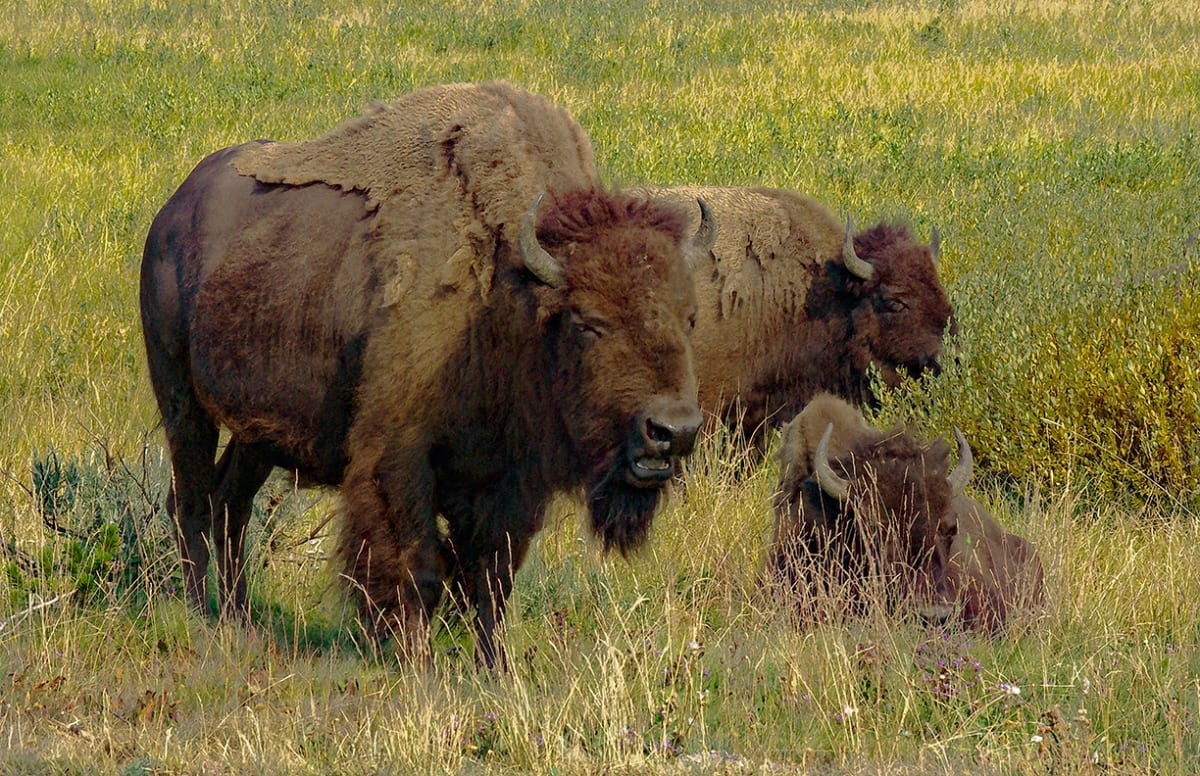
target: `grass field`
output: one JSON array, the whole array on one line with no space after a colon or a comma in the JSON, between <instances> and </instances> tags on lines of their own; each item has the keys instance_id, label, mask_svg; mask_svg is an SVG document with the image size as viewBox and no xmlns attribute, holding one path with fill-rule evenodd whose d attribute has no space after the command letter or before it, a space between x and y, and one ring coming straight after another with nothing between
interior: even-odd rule
<instances>
[{"instance_id":1,"label":"grass field","mask_svg":"<svg viewBox=\"0 0 1200 776\"><path fill-rule=\"evenodd\" d=\"M0 521L6 574L0 581L0 773L421 773L425 772L1200 773L1200 250L1185 250L1200 221L1200 2L820 2L765 5L727 0L598 3L456 2L9 0L0 11ZM798 632L755 586L769 525L774 464L746 468L715 438L700 451L696 474L659 517L650 546L631 561L605 557L583 537L578 505L563 500L517 581L506 640L514 665L503 675L477 674L461 622L439 624L432 671L403 666L363 642L327 562L331 494L292 491L282 478L260 499L253 528L255 627L212 625L185 612L161 506L168 473L144 364L136 300L141 245L152 216L197 161L215 148L253 138L302 139L322 132L371 103L432 83L504 78L566 105L591 134L601 170L611 183L771 185L807 191L863 224L888 217L943 234L942 273L962 327L957 360L939 380L887 397L879 421L909 420L929 436L961 426L983 466L976 493L1042 551L1051 598L1045 612L1000 641L875 619Z\"/></svg>"}]
</instances>

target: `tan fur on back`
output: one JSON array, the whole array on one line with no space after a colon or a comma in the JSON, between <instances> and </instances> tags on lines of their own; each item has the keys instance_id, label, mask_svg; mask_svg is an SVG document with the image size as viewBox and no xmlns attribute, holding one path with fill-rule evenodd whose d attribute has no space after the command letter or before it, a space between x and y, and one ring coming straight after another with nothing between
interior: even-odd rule
<instances>
[{"instance_id":1,"label":"tan fur on back","mask_svg":"<svg viewBox=\"0 0 1200 776\"><path fill-rule=\"evenodd\" d=\"M791 492L797 484L813 473L813 458L820 440L829 424L834 424L827 450L830 460L837 460L851 453L853 449L865 443L877 441L885 436L882 432L870 426L857 408L832 394L822 393L814 397L797 416L783 426L781 447L778 454L781 488Z\"/></svg>"},{"instance_id":2,"label":"tan fur on back","mask_svg":"<svg viewBox=\"0 0 1200 776\"><path fill-rule=\"evenodd\" d=\"M648 197L687 205L693 230L699 223L698 196L711 206L719 227L710 264L701 264L693 274L698 302L698 320L693 339L702 410L712 411L757 385L760 371L778 371L779 339L794 336L796 321L804 319L803 308L809 288L826 261L840 255L845 228L824 205L804 195L788 190L761 188L689 186L668 188L638 187L629 191Z\"/></svg>"},{"instance_id":3,"label":"tan fur on back","mask_svg":"<svg viewBox=\"0 0 1200 776\"><path fill-rule=\"evenodd\" d=\"M552 193L599 185L588 135L567 112L542 98L503 82L481 84L455 84L421 89L391 103L375 105L363 116L347 121L316 140L268 143L248 149L234 162L237 170L264 183L298 185L316 183L363 192L379 214L377 233L380 249L394 255L396 272L385 294L385 303L394 304L415 290L424 298L446 287L463 289L477 282L480 293L487 294L496 269L493 263L498 238L515 245L521 216L542 190Z\"/></svg>"},{"instance_id":4,"label":"tan fur on back","mask_svg":"<svg viewBox=\"0 0 1200 776\"><path fill-rule=\"evenodd\" d=\"M713 251L713 285L719 300L718 309L721 319L760 312L783 291L795 293L806 289L807 284L781 289L779 284L792 284L796 281L795 262L797 257L809 259L814 268L827 258L839 255L844 228L825 206L810 198L791 191L761 188L692 186L670 188L636 187L629 191L648 197L676 202L689 207L692 230L699 225L699 211L694 202L702 197L715 213L719 229Z\"/></svg>"}]
</instances>

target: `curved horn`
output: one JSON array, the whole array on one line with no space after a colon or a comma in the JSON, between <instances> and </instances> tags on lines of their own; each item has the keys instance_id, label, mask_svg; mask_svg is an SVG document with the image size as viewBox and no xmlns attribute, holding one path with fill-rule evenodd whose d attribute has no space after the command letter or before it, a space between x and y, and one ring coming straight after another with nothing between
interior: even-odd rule
<instances>
[{"instance_id":1,"label":"curved horn","mask_svg":"<svg viewBox=\"0 0 1200 776\"><path fill-rule=\"evenodd\" d=\"M973 474L974 463L972 451L963 433L955 426L954 431L959 447L959 460L953 471L947 475L947 480L954 495L961 495Z\"/></svg>"},{"instance_id":2,"label":"curved horn","mask_svg":"<svg viewBox=\"0 0 1200 776\"><path fill-rule=\"evenodd\" d=\"M535 199L521 220L518 237L518 246L521 258L526 268L545 284L552 287L561 286L565 280L565 273L561 264L539 244L536 232L536 218L538 209L545 195L544 190Z\"/></svg>"},{"instance_id":3,"label":"curved horn","mask_svg":"<svg viewBox=\"0 0 1200 776\"><path fill-rule=\"evenodd\" d=\"M870 263L858 257L854 248L852 219L848 216L842 256L844 265L855 276L864 280L871 280L874 274L874 268Z\"/></svg>"},{"instance_id":4,"label":"curved horn","mask_svg":"<svg viewBox=\"0 0 1200 776\"><path fill-rule=\"evenodd\" d=\"M718 227L716 219L710 207L703 198L696 197L701 215L701 220L699 226L689 242L689 252L691 256L698 257L707 256L712 249L716 240Z\"/></svg>"},{"instance_id":5,"label":"curved horn","mask_svg":"<svg viewBox=\"0 0 1200 776\"><path fill-rule=\"evenodd\" d=\"M941 251L940 242L941 242L940 233L937 227L935 226L932 231L931 239L929 247L931 258L935 266L939 263Z\"/></svg>"},{"instance_id":6,"label":"curved horn","mask_svg":"<svg viewBox=\"0 0 1200 776\"><path fill-rule=\"evenodd\" d=\"M814 457L814 471L819 485L826 494L840 502L844 502L848 495L850 483L833 472L828 460L828 445L833 429L832 421L827 427L817 447Z\"/></svg>"}]
</instances>

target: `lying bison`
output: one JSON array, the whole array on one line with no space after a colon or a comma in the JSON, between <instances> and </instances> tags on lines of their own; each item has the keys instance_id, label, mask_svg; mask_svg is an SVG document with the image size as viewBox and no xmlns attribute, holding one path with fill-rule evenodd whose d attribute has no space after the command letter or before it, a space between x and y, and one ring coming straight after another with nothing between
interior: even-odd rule
<instances>
[{"instance_id":1,"label":"lying bison","mask_svg":"<svg viewBox=\"0 0 1200 776\"><path fill-rule=\"evenodd\" d=\"M775 498L776 530L768 558L769 574L795 602L804 621L822 617L822 601L842 599L851 611L861 612L870 598L893 607L908 600L927 616L940 621L956 613L967 626L991 632L1005 628L1011 609L1035 606L1043 597L1043 571L1030 543L1003 530L979 503L962 494L973 469L973 456L965 439L958 430L959 463L950 471L947 446L939 440L924 446L903 430L881 431L868 426L856 409L834 397L821 394L784 428L780 481Z\"/></svg>"},{"instance_id":2,"label":"lying bison","mask_svg":"<svg viewBox=\"0 0 1200 776\"><path fill-rule=\"evenodd\" d=\"M761 451L767 428L795 415L817 392L826 391L860 404L870 401L870 367L878 368L886 384L896 386L902 374L938 373L943 336L953 325L952 309L937 274L939 243L936 230L931 245L918 243L904 227L881 224L856 234L849 224L840 224L824 205L793 191L763 188L680 187L638 189L648 195L690 207L693 221L699 219L693 199L703 197L722 226L709 260L694 266L699 308L693 340L701 410L717 416Z\"/></svg>"},{"instance_id":3,"label":"lying bison","mask_svg":"<svg viewBox=\"0 0 1200 776\"><path fill-rule=\"evenodd\" d=\"M475 608L479 657L490 665L497 657L496 633L513 579L554 493L584 491L594 532L622 553L641 544L676 459L690 452L700 421L689 334L696 305L688 260L709 250L715 227L707 216L694 236L680 207L604 190L585 133L563 109L504 83L425 88L305 143L258 142L224 149L203 160L157 215L147 237L141 273L141 312L152 384L162 413L174 474L172 500L188 600L205 609L210 540L218 556L221 608L246 613L242 540L253 497L274 466L294 470L306 482L342 488L340 556L372 633L413 645L449 583ZM220 426L230 430L230 441L214 464Z\"/></svg>"}]
</instances>

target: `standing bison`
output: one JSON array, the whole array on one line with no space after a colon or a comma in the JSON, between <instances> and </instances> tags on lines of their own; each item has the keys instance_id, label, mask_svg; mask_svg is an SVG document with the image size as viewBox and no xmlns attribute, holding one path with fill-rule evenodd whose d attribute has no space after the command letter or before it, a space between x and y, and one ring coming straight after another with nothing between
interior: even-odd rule
<instances>
[{"instance_id":1,"label":"standing bison","mask_svg":"<svg viewBox=\"0 0 1200 776\"><path fill-rule=\"evenodd\" d=\"M947 464L948 449L940 440L925 446L900 429L884 432L870 427L853 407L830 395L817 396L784 430L779 487L775 499L775 535L768 556L768 573L797 606L803 620L821 619L824 600L838 600L852 611L862 611L870 599L892 606L911 600L923 614L940 621L956 613L967 626L994 633L1006 627L1011 611L1037 605L1043 599L1043 570L1036 553L1026 540L1005 532L979 503L962 494L973 470L973 456L965 439L958 430L959 461L952 471Z\"/></svg>"},{"instance_id":2,"label":"standing bison","mask_svg":"<svg viewBox=\"0 0 1200 776\"><path fill-rule=\"evenodd\" d=\"M817 393L825 390L858 404L871 400L869 368L877 367L887 385L896 385L902 373L940 372L938 360L947 328L953 328L952 309L936 272L939 244L936 232L930 245L917 242L903 227L881 224L856 234L849 224L840 224L825 206L796 192L765 188L680 187L639 189L651 197L690 206L693 221L698 219L693 199L703 197L722 226L709 260L694 265L699 308L693 339L700 405L704 413L720 417L761 451L767 428L793 416Z\"/></svg>"},{"instance_id":3,"label":"standing bison","mask_svg":"<svg viewBox=\"0 0 1200 776\"><path fill-rule=\"evenodd\" d=\"M253 497L274 466L295 470L305 483L340 486L342 498L339 554L371 632L415 647L447 584L453 585L475 609L478 655L488 665L498 658L496 632L514 576L555 492L584 492L594 533L623 553L641 544L677 458L690 452L700 421L689 333L696 306L688 260L709 250L715 227L707 216L694 236L680 207L604 190L587 136L567 112L505 83L432 87L372 110L315 140L297 143L256 142L220 150L201 162L154 219L146 242L141 273L141 311L151 379L163 418L175 478L169 506L176 521L187 595L193 605L206 609L210 540L218 557L221 609L246 614L242 539ZM230 441L214 464L220 426L230 430Z\"/></svg>"}]
</instances>

